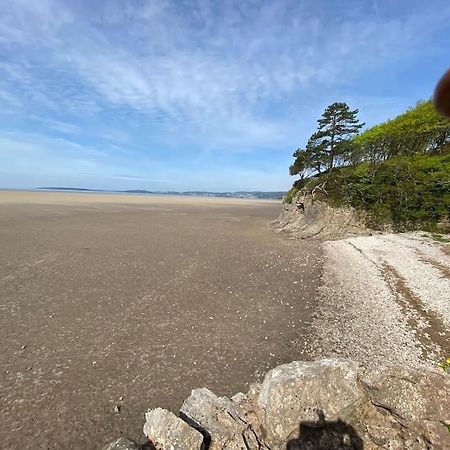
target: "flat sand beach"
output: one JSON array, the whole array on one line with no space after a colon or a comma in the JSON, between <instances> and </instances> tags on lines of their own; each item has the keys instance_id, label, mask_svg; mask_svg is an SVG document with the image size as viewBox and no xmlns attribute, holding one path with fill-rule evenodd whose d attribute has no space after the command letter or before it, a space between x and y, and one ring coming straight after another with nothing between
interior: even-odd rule
<instances>
[{"instance_id":1,"label":"flat sand beach","mask_svg":"<svg viewBox=\"0 0 450 450\"><path fill-rule=\"evenodd\" d=\"M95 449L124 434L142 443L143 414L149 408L160 406L176 412L193 388L206 386L219 395L231 395L238 391L246 391L268 368L297 359L307 359L302 344L306 338L322 267L321 248L316 242L294 241L273 232L269 224L279 214L281 203L272 201L183 197L45 192L0 192L0 381L1 403L0 448Z\"/></svg>"}]
</instances>

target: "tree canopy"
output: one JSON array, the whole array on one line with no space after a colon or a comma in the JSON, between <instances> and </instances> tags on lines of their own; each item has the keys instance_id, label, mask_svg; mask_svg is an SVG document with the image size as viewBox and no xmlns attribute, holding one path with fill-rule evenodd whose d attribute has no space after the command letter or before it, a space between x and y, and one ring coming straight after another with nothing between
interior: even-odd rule
<instances>
[{"instance_id":1,"label":"tree canopy","mask_svg":"<svg viewBox=\"0 0 450 450\"><path fill-rule=\"evenodd\" d=\"M318 122L318 127L316 132L309 138L305 149L297 149L293 155L296 159L290 168L290 175L300 174L302 178L313 172L320 173L325 170L330 170L337 165L341 165L351 159L352 147L351 138L365 125L357 119L358 109L351 110L346 103L336 102L327 107Z\"/></svg>"},{"instance_id":2,"label":"tree canopy","mask_svg":"<svg viewBox=\"0 0 450 450\"><path fill-rule=\"evenodd\" d=\"M450 148L450 121L436 113L431 100L419 102L412 108L392 119L375 126L365 131L355 138L354 142L357 153L356 162L367 160L373 162L381 161L398 156L410 156L422 154L444 154Z\"/></svg>"},{"instance_id":3,"label":"tree canopy","mask_svg":"<svg viewBox=\"0 0 450 450\"><path fill-rule=\"evenodd\" d=\"M289 170L291 175L299 174L302 179L311 175L330 170L334 167L352 165L366 161L375 163L399 156L430 155L447 154L450 150L450 121L437 113L430 100L419 102L412 108L392 119L377 125L359 133L363 125L357 120L358 109L351 110L346 103L334 103L326 108L322 116L318 121L318 129L309 139L304 149L298 148L293 155L295 159Z\"/></svg>"}]
</instances>

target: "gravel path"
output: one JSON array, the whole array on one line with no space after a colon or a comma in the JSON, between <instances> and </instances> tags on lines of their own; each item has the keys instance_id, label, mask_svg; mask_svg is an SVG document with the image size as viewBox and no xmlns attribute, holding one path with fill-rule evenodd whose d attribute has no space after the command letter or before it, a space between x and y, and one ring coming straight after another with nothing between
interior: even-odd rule
<instances>
[{"instance_id":1,"label":"gravel path","mask_svg":"<svg viewBox=\"0 0 450 450\"><path fill-rule=\"evenodd\" d=\"M324 244L325 258L323 282L312 325L312 333L308 348L310 354L315 357L337 355L351 358L369 365L388 362L393 363L434 366L445 357L450 356L450 266L449 245L434 241L423 233L410 233L356 237Z\"/></svg>"}]
</instances>

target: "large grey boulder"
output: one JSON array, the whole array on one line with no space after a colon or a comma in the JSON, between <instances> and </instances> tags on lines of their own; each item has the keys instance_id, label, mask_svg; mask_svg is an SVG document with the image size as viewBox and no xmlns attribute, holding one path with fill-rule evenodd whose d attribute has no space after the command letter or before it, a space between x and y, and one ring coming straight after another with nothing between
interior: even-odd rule
<instances>
[{"instance_id":1,"label":"large grey boulder","mask_svg":"<svg viewBox=\"0 0 450 450\"><path fill-rule=\"evenodd\" d=\"M321 392L326 396L317 402L320 406L320 416L314 420L304 420L303 409L296 409L295 404L291 414L300 416L298 432L291 435L286 443L271 439L272 448L305 449L309 448L385 449L399 450L408 449L450 449L450 433L448 427L450 423L450 377L442 371L422 368L418 370L398 367L382 367L368 371L358 369L356 381L353 375L347 380L344 376L341 381L356 385L361 395L356 401L345 407L345 401L340 405L336 405L335 390L326 388L330 385L330 379L317 373L317 383L324 382L323 392L315 386L307 397L312 401L314 396ZM323 409L323 400L335 413L334 417L327 409ZM336 414L338 407L344 407L341 412ZM320 361L321 365L329 363L326 361ZM283 421L281 429L287 425ZM330 399L326 400L327 391ZM314 363L315 368L319 363Z\"/></svg>"},{"instance_id":2,"label":"large grey boulder","mask_svg":"<svg viewBox=\"0 0 450 450\"><path fill-rule=\"evenodd\" d=\"M180 415L189 423L203 433L207 444L211 450L222 449L235 450L242 449L246 450L250 448L255 449L262 448L257 436L251 425L247 422L247 418L243 409L236 403L225 397L218 397L206 388L198 389L192 391L191 395L183 404L180 411Z\"/></svg>"},{"instance_id":3,"label":"large grey boulder","mask_svg":"<svg viewBox=\"0 0 450 450\"><path fill-rule=\"evenodd\" d=\"M450 422L450 388L449 377L441 370L436 369L420 370L396 366L394 367L382 367L366 372L361 376L361 380L367 389L372 403L380 407L387 409L400 420L406 421L410 420L417 421L423 420L440 421L445 420Z\"/></svg>"},{"instance_id":4,"label":"large grey boulder","mask_svg":"<svg viewBox=\"0 0 450 450\"><path fill-rule=\"evenodd\" d=\"M361 377L361 382L365 386L371 405L378 410L387 413L396 424L392 429L390 439L397 435L397 441L402 443L405 448L450 448L450 390L450 377L441 370L435 369L420 370L402 367L382 367L364 373ZM367 420L367 427L372 427L377 424L372 420Z\"/></svg>"},{"instance_id":5,"label":"large grey boulder","mask_svg":"<svg viewBox=\"0 0 450 450\"><path fill-rule=\"evenodd\" d=\"M169 411L157 407L156 409L147 411L145 415L146 420L143 429L145 435L158 450L181 450L190 449L194 450L202 448L203 438L202 434L191 427L181 419Z\"/></svg>"},{"instance_id":6,"label":"large grey boulder","mask_svg":"<svg viewBox=\"0 0 450 450\"><path fill-rule=\"evenodd\" d=\"M355 363L341 360L323 360L316 362L295 362L280 366L267 373L262 384L259 394L256 399L262 425L267 432L266 441L270 447L281 448L286 445L290 438L298 433L301 422L314 422L332 421L340 417L345 417L356 404L364 399L365 394L358 381L359 366Z\"/></svg>"}]
</instances>

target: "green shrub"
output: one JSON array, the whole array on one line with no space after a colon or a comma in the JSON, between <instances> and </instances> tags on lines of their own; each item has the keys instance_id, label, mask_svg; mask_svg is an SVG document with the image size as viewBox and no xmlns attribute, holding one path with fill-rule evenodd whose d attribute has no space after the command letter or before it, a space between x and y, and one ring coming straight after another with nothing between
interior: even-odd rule
<instances>
[{"instance_id":1,"label":"green shrub","mask_svg":"<svg viewBox=\"0 0 450 450\"><path fill-rule=\"evenodd\" d=\"M299 191L299 189L295 186L293 186L285 195L283 198L285 203L291 204L293 200Z\"/></svg>"},{"instance_id":2,"label":"green shrub","mask_svg":"<svg viewBox=\"0 0 450 450\"><path fill-rule=\"evenodd\" d=\"M349 205L367 212L371 226L375 226L390 223L398 230L426 229L431 231L437 229L437 225L441 222L448 221L450 209L450 154L440 156L423 155L408 157L397 157L373 164L366 162L353 166L334 169L329 173L310 181L308 189L314 184L326 181L326 188L327 194L318 195L333 206Z\"/></svg>"}]
</instances>

